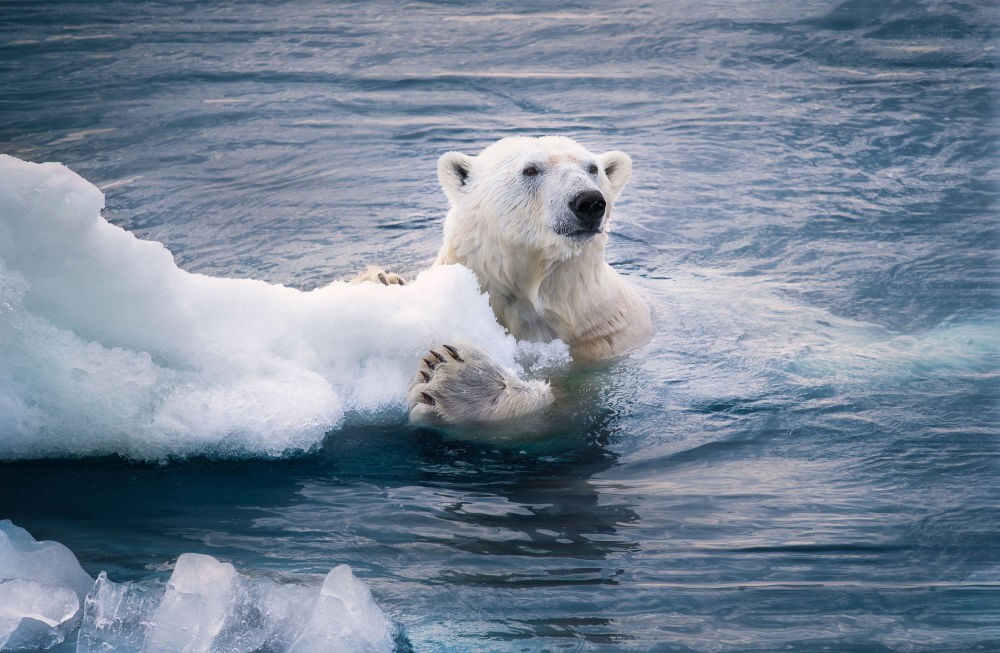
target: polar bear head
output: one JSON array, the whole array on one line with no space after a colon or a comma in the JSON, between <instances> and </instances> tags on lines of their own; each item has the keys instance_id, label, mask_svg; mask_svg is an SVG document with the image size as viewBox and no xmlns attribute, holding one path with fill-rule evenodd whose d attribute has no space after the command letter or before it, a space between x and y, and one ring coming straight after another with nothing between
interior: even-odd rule
<instances>
[{"instance_id":1,"label":"polar bear head","mask_svg":"<svg viewBox=\"0 0 1000 653\"><path fill-rule=\"evenodd\" d=\"M544 250L546 259L565 260L586 249L604 246L613 202L629 178L632 166L629 156L617 150L595 155L568 137L509 137L492 144L475 157L453 151L442 155L438 163L439 180L452 206L445 227L445 239L474 241L477 247L497 247L499 252Z\"/></svg>"},{"instance_id":2,"label":"polar bear head","mask_svg":"<svg viewBox=\"0 0 1000 653\"><path fill-rule=\"evenodd\" d=\"M511 137L498 141L474 157L450 151L439 158L438 177L452 206L444 222L444 239L435 264L461 264L474 272L500 323L517 339L546 342L558 339L569 345L574 358L593 360L615 356L646 340L652 328L647 304L630 285L605 262L604 251L612 205L631 174L631 159L618 150L597 155L566 137Z\"/></svg>"}]
</instances>

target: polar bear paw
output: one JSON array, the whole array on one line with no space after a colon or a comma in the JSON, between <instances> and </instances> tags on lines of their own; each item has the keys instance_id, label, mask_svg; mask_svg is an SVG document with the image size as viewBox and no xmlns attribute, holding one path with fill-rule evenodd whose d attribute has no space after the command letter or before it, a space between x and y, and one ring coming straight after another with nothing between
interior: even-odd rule
<instances>
[{"instance_id":1,"label":"polar bear paw","mask_svg":"<svg viewBox=\"0 0 1000 653\"><path fill-rule=\"evenodd\" d=\"M553 398L549 383L537 380L524 381L502 366L486 352L470 346L441 345L431 349L423 358L408 393L411 422L449 425L482 422L494 422L519 417L543 408L552 403Z\"/></svg>"},{"instance_id":2,"label":"polar bear paw","mask_svg":"<svg viewBox=\"0 0 1000 653\"><path fill-rule=\"evenodd\" d=\"M355 284L369 282L379 283L383 285L405 285L404 278L394 273L388 272L376 266L369 266L364 272L351 279L351 283Z\"/></svg>"}]
</instances>

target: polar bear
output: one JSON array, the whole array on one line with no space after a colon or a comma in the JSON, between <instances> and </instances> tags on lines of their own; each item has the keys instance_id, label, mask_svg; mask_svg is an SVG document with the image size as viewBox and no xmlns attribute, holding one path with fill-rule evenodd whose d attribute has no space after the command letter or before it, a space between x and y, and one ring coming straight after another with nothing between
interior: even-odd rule
<instances>
[{"instance_id":1,"label":"polar bear","mask_svg":"<svg viewBox=\"0 0 1000 653\"><path fill-rule=\"evenodd\" d=\"M567 343L574 361L593 361L618 356L647 341L652 332L650 309L638 292L603 260L613 203L630 177L632 166L629 156L617 150L595 155L568 137L551 136L538 138L509 137L492 144L475 157L450 151L438 159L438 178L451 206L444 223L444 238L435 265L460 264L474 271L500 324L519 340L547 342L557 339ZM449 424L498 421L518 417L549 406L554 397L548 382L520 379L479 349L444 343L431 349L421 362L408 393L411 422ZM385 283L404 283L401 278L373 267L359 279Z\"/></svg>"}]
</instances>

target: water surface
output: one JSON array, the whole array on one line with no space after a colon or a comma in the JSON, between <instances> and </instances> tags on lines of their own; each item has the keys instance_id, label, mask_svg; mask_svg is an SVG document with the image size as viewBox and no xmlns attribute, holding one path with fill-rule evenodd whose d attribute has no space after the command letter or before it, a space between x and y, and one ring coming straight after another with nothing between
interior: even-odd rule
<instances>
[{"instance_id":1,"label":"water surface","mask_svg":"<svg viewBox=\"0 0 1000 653\"><path fill-rule=\"evenodd\" d=\"M354 415L306 452L231 455L213 445L186 459L153 462L115 456L14 456L0 465L0 516L71 548L87 571L120 580L164 579L181 552L208 553L249 573L305 584L348 562L419 651L963 651L1000 649L1000 448L997 441L996 10L989 2L782 2L548 3L538 10L507 3L327 3L293 0L280 3L4 2L0 24L0 151L31 161L61 161L106 192L106 218L143 238L163 242L183 270L313 289L378 262L412 275L434 259L446 203L435 176L436 158L448 149L473 153L503 135L567 134L596 151L623 149L634 159L634 175L619 203L608 259L644 289L655 309L658 332L652 343L621 361L573 378L581 408L556 433L523 445L467 442L404 426L400 412Z\"/></svg>"}]
</instances>

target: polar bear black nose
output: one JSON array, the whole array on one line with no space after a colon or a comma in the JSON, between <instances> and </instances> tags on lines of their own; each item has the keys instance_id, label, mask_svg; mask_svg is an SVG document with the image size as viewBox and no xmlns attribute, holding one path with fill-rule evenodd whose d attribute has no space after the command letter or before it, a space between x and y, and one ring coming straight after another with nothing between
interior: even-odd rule
<instances>
[{"instance_id":1,"label":"polar bear black nose","mask_svg":"<svg viewBox=\"0 0 1000 653\"><path fill-rule=\"evenodd\" d=\"M597 230L600 226L603 219L606 207L605 199L601 193L593 190L581 192L572 198L569 203L569 207L580 223L582 228L589 230Z\"/></svg>"}]
</instances>

